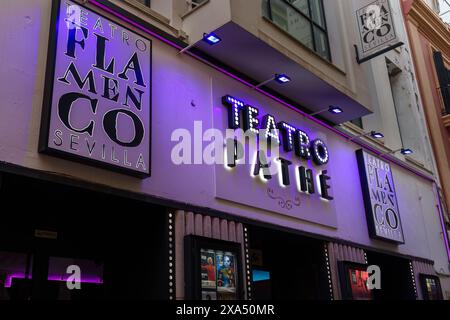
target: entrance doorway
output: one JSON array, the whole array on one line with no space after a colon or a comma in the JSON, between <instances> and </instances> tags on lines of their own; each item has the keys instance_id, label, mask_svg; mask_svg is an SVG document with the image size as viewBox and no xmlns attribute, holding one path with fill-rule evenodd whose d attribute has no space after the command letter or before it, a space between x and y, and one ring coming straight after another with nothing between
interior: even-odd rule
<instances>
[{"instance_id":1,"label":"entrance doorway","mask_svg":"<svg viewBox=\"0 0 450 320\"><path fill-rule=\"evenodd\" d=\"M0 299L24 300L35 299L62 299L66 300L91 299L167 299L168 277L167 222L165 208L109 194L4 173L0 194L1 211L0 240ZM67 280L76 280L80 282L81 289L69 288Z\"/></svg>"},{"instance_id":2,"label":"entrance doorway","mask_svg":"<svg viewBox=\"0 0 450 320\"><path fill-rule=\"evenodd\" d=\"M294 234L258 227L249 227L249 231L251 254L251 267L253 275L252 290L254 300L326 300L330 299L327 274L323 248L323 242Z\"/></svg>"},{"instance_id":3,"label":"entrance doorway","mask_svg":"<svg viewBox=\"0 0 450 320\"><path fill-rule=\"evenodd\" d=\"M415 300L416 298L413 284L409 264L409 260L398 257L375 252L367 251L367 257L368 265L376 265L380 267L381 275L381 290L373 290L374 300Z\"/></svg>"}]
</instances>

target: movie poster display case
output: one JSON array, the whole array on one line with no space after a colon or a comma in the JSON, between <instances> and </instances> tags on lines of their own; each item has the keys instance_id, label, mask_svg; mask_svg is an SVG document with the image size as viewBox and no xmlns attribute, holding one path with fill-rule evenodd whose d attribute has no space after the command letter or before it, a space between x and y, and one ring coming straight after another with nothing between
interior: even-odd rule
<instances>
[{"instance_id":1,"label":"movie poster display case","mask_svg":"<svg viewBox=\"0 0 450 320\"><path fill-rule=\"evenodd\" d=\"M368 289L367 285L367 281L369 276L367 270L367 265L344 261L340 261L338 265L342 297L343 300L373 300L374 298L372 292Z\"/></svg>"},{"instance_id":2,"label":"movie poster display case","mask_svg":"<svg viewBox=\"0 0 450 320\"><path fill-rule=\"evenodd\" d=\"M213 239L190 235L185 237L185 274L186 296L188 299L203 300L240 300L244 299L242 276L242 264L241 245L237 243Z\"/></svg>"},{"instance_id":3,"label":"movie poster display case","mask_svg":"<svg viewBox=\"0 0 450 320\"><path fill-rule=\"evenodd\" d=\"M422 288L423 299L426 300L442 300L443 296L439 278L436 276L429 275L425 274L420 274L419 276L421 288Z\"/></svg>"}]
</instances>

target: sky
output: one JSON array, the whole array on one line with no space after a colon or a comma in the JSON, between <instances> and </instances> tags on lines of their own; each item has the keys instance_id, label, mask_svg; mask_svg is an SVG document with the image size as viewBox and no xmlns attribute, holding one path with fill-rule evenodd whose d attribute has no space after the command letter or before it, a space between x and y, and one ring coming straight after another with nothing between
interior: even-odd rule
<instances>
[{"instance_id":1,"label":"sky","mask_svg":"<svg viewBox=\"0 0 450 320\"><path fill-rule=\"evenodd\" d=\"M449 12L442 16L443 20L447 22L448 23L450 23L450 7L444 0L440 0L441 14L442 14L448 11ZM450 0L446 1L450 3Z\"/></svg>"}]
</instances>

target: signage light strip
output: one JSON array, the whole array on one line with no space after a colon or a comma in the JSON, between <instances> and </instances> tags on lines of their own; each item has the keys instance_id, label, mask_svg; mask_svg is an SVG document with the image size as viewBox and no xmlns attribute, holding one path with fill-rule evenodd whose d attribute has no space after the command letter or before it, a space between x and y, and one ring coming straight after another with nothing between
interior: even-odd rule
<instances>
[{"instance_id":1,"label":"signage light strip","mask_svg":"<svg viewBox=\"0 0 450 320\"><path fill-rule=\"evenodd\" d=\"M169 274L169 300L174 300L176 296L175 271L175 250L174 246L175 246L174 236L175 230L174 232L175 226L174 222L175 216L174 218L174 213L170 212L168 215L168 247L169 245L168 256L169 260L168 264L169 270L168 268Z\"/></svg>"},{"instance_id":2,"label":"signage light strip","mask_svg":"<svg viewBox=\"0 0 450 320\"><path fill-rule=\"evenodd\" d=\"M89 3L130 24L142 31L154 37L179 51L183 49L183 47L169 40L127 17L112 9L108 6L99 2L95 0L88 0ZM310 120L318 124L348 141L353 137L338 130L298 109L279 98L259 88L255 88L255 90L289 108ZM393 156L389 156L378 150L370 146L359 141L351 141L355 144L371 152L380 157L397 165L422 178L431 182L434 182L434 178L421 172L404 163ZM230 72L187 50L186 54L222 73L251 88L254 88L254 85L237 76Z\"/></svg>"}]
</instances>

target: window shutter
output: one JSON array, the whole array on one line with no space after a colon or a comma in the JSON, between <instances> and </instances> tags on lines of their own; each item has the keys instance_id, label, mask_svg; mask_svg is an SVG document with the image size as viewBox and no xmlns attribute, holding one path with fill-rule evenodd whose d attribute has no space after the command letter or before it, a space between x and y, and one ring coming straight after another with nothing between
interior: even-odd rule
<instances>
[{"instance_id":1,"label":"window shutter","mask_svg":"<svg viewBox=\"0 0 450 320\"><path fill-rule=\"evenodd\" d=\"M443 58L441 52L434 52L434 61L440 85L440 89L442 96L445 108L447 114L450 114L450 71L445 66Z\"/></svg>"}]
</instances>

